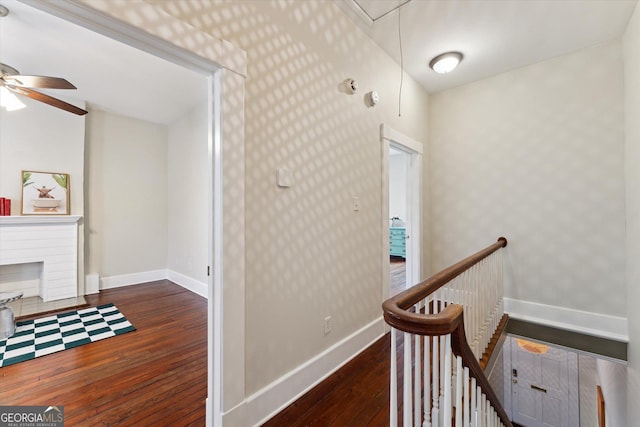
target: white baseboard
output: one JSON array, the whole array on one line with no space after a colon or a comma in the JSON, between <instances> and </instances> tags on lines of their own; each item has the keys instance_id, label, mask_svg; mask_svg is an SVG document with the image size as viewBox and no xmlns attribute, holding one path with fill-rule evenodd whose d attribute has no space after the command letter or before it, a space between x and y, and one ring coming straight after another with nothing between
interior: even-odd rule
<instances>
[{"instance_id":1,"label":"white baseboard","mask_svg":"<svg viewBox=\"0 0 640 427\"><path fill-rule=\"evenodd\" d=\"M205 298L208 298L208 285L183 274L169 269L167 272L167 279L181 286L186 289L199 295Z\"/></svg>"},{"instance_id":2,"label":"white baseboard","mask_svg":"<svg viewBox=\"0 0 640 427\"><path fill-rule=\"evenodd\" d=\"M156 270L129 274L114 276L100 278L100 289L108 289L139 284L159 280L169 280L184 288L201 296L207 299L208 289L208 285L198 281L183 274L172 270L163 269L161 270ZM87 275L88 278L92 276L99 277L95 274L93 275Z\"/></svg>"},{"instance_id":3,"label":"white baseboard","mask_svg":"<svg viewBox=\"0 0 640 427\"><path fill-rule=\"evenodd\" d=\"M262 424L301 396L341 367L382 336L385 330L382 316L342 340L307 362L250 396L242 403L223 414L223 425L241 425L256 426ZM238 420L243 420L243 424L236 424Z\"/></svg>"},{"instance_id":4,"label":"white baseboard","mask_svg":"<svg viewBox=\"0 0 640 427\"><path fill-rule=\"evenodd\" d=\"M154 281L167 279L167 272L166 268L161 270L155 270L122 275L106 277L100 278L100 289L108 289L115 288Z\"/></svg>"},{"instance_id":5,"label":"white baseboard","mask_svg":"<svg viewBox=\"0 0 640 427\"><path fill-rule=\"evenodd\" d=\"M628 342L628 333L627 318L619 317L583 311L508 298L504 298L504 310L510 317L530 322L600 337L607 338L624 342Z\"/></svg>"}]
</instances>

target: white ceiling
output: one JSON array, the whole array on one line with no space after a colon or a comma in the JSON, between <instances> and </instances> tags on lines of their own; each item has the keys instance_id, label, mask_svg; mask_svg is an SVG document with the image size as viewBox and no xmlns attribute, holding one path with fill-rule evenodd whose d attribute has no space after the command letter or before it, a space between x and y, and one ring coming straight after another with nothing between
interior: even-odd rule
<instances>
[{"instance_id":1,"label":"white ceiling","mask_svg":"<svg viewBox=\"0 0 640 427\"><path fill-rule=\"evenodd\" d=\"M624 32L636 4L636 0L411 0L399 9L405 71L432 93L440 91L548 59L620 37ZM337 0L338 5L399 64L400 60L398 29L399 19L397 10L373 21L369 17L378 17L407 0ZM429 61L438 54L454 50L461 51L465 56L459 67L449 74L439 75L428 68Z\"/></svg>"},{"instance_id":2,"label":"white ceiling","mask_svg":"<svg viewBox=\"0 0 640 427\"><path fill-rule=\"evenodd\" d=\"M131 47L13 0L0 0L10 11L8 16L0 19L0 62L8 64L26 75L44 75L67 78L78 90L41 90L51 95L79 105L79 100L108 111L156 123L168 124L194 107L196 103L206 99L206 78L202 75Z\"/></svg>"},{"instance_id":3,"label":"white ceiling","mask_svg":"<svg viewBox=\"0 0 640 427\"><path fill-rule=\"evenodd\" d=\"M353 20L399 63L398 12L384 13L402 4L400 11L405 70L432 93L490 76L619 37L623 33L637 0L411 0L405 4L406 0L334 0ZM77 91L47 91L52 95L72 102L82 100L105 110L157 123L169 123L206 97L206 86L204 76L45 13L13 0L0 0L11 11L8 16L0 19L0 61L16 68L24 74L64 77L78 87ZM466 56L458 69L448 75L438 75L428 68L428 62L434 56L447 50L459 50ZM367 11L374 21L355 5L354 1Z\"/></svg>"}]
</instances>

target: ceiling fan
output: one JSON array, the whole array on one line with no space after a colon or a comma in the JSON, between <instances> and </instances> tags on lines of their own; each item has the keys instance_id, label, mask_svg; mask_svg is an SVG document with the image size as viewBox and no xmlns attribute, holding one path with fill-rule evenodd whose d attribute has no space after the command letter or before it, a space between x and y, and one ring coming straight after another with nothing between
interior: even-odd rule
<instances>
[{"instance_id":1,"label":"ceiling fan","mask_svg":"<svg viewBox=\"0 0 640 427\"><path fill-rule=\"evenodd\" d=\"M38 76L20 75L17 69L10 66L0 63L0 87L4 87L14 93L25 96L78 115L84 115L88 113L87 111L61 100L32 89L32 88L55 89L78 89L64 78L45 76Z\"/></svg>"}]
</instances>

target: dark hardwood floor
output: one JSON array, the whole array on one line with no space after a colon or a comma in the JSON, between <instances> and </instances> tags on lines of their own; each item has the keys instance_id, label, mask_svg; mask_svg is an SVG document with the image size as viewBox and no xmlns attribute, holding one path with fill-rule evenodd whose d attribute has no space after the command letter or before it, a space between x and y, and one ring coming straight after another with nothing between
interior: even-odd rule
<instances>
[{"instance_id":1,"label":"dark hardwood floor","mask_svg":"<svg viewBox=\"0 0 640 427\"><path fill-rule=\"evenodd\" d=\"M405 290L406 280L406 262L404 258L396 257L391 257L390 262L390 293L389 297L394 296L404 290Z\"/></svg>"},{"instance_id":2,"label":"dark hardwood floor","mask_svg":"<svg viewBox=\"0 0 640 427\"><path fill-rule=\"evenodd\" d=\"M389 425L389 379L390 357L390 334L386 334L363 352L357 356L336 372L264 424L263 427L291 427L314 426L322 427L359 426L383 427ZM397 370L402 375L401 359ZM401 408L401 392L399 406ZM402 347L400 340L398 344ZM400 414L398 420L402 419Z\"/></svg>"},{"instance_id":3,"label":"dark hardwood floor","mask_svg":"<svg viewBox=\"0 0 640 427\"><path fill-rule=\"evenodd\" d=\"M205 299L168 281L159 281L150 283L108 290L86 297L91 306L113 302L135 327L136 331L9 366L0 368L0 405L55 405L64 406L66 426L205 426L205 401L207 394L207 311Z\"/></svg>"},{"instance_id":4,"label":"dark hardwood floor","mask_svg":"<svg viewBox=\"0 0 640 427\"><path fill-rule=\"evenodd\" d=\"M389 425L389 401L390 337L388 333L373 344L333 374L265 423L263 427L292 427L315 426L321 427L362 426L381 427ZM390 297L405 289L405 259L392 257L390 263ZM398 362L399 386L403 375L402 357ZM400 333L396 344L400 353L404 346ZM402 408L402 393L398 393L398 408ZM403 417L399 409L398 420L400 425Z\"/></svg>"},{"instance_id":5,"label":"dark hardwood floor","mask_svg":"<svg viewBox=\"0 0 640 427\"><path fill-rule=\"evenodd\" d=\"M135 327L136 331L10 366L0 368L0 405L64 405L66 426L204 426L207 389L207 319L206 300L168 281L151 283L108 290L86 297L91 306L113 302ZM328 426L389 426L389 393L390 335L386 334L347 364L263 425L269 427ZM403 373L402 357L398 361L399 387ZM401 354L403 345L400 333L396 344ZM402 407L402 393L399 393L398 409ZM403 416L400 412L397 418L400 424Z\"/></svg>"}]
</instances>

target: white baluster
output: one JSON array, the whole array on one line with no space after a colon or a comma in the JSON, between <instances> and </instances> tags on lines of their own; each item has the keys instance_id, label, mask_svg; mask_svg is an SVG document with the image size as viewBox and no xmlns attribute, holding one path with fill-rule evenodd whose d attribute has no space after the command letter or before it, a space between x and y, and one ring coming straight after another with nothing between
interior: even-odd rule
<instances>
[{"instance_id":1,"label":"white baluster","mask_svg":"<svg viewBox=\"0 0 640 427\"><path fill-rule=\"evenodd\" d=\"M439 344L440 338L436 336L433 339L433 347L432 352L433 360L432 369L433 373L432 394L432 427L439 427L439 417L440 375L439 377L440 370L439 353L440 355ZM439 313L439 302L436 298L434 301L434 313Z\"/></svg>"},{"instance_id":2,"label":"white baluster","mask_svg":"<svg viewBox=\"0 0 640 427\"><path fill-rule=\"evenodd\" d=\"M487 402L486 395L483 393L481 394L482 398L482 405L481 403L482 411L482 425L488 427L488 417Z\"/></svg>"},{"instance_id":3,"label":"white baluster","mask_svg":"<svg viewBox=\"0 0 640 427\"><path fill-rule=\"evenodd\" d=\"M476 426L479 427L483 427L485 426L483 418L482 396L482 392L480 387L476 385L476 400L477 398L476 407Z\"/></svg>"},{"instance_id":4,"label":"white baluster","mask_svg":"<svg viewBox=\"0 0 640 427\"><path fill-rule=\"evenodd\" d=\"M397 356L396 333L396 329L392 327L391 330L391 346L390 381L390 427L397 427L397 408L398 410L397 401Z\"/></svg>"},{"instance_id":5,"label":"white baluster","mask_svg":"<svg viewBox=\"0 0 640 427\"><path fill-rule=\"evenodd\" d=\"M463 382L463 403L462 407L464 408L463 417L463 426L468 427L470 424L470 398L469 394L470 390L469 382L469 369L465 366L464 371L463 377L464 375Z\"/></svg>"},{"instance_id":6,"label":"white baluster","mask_svg":"<svg viewBox=\"0 0 640 427\"><path fill-rule=\"evenodd\" d=\"M403 427L411 427L412 417L412 384L411 337L412 334L405 332L404 335L404 364L403 387Z\"/></svg>"},{"instance_id":7,"label":"white baluster","mask_svg":"<svg viewBox=\"0 0 640 427\"><path fill-rule=\"evenodd\" d=\"M495 408L492 407L492 412L493 420L492 425L493 423L493 427L498 427L499 423L499 418L497 413L495 409Z\"/></svg>"},{"instance_id":8,"label":"white baluster","mask_svg":"<svg viewBox=\"0 0 640 427\"><path fill-rule=\"evenodd\" d=\"M450 377L447 377L445 370L445 362L446 340L445 336L439 337L440 342L439 347L439 362L440 379L438 400L438 404L440 409L438 423L443 426L446 426L443 416L445 410L444 401L444 389L448 379L450 382ZM441 299L440 304L440 312L449 304L446 299L447 296L445 290L441 287L440 294Z\"/></svg>"},{"instance_id":9,"label":"white baluster","mask_svg":"<svg viewBox=\"0 0 640 427\"><path fill-rule=\"evenodd\" d=\"M471 416L471 427L478 427L478 420L477 413L478 409L477 402L478 404L478 399L476 395L477 392L476 387L476 379L471 377L471 407L469 412Z\"/></svg>"},{"instance_id":10,"label":"white baluster","mask_svg":"<svg viewBox=\"0 0 640 427\"><path fill-rule=\"evenodd\" d=\"M421 363L420 365L421 357L420 335L415 335L414 352L414 406L413 410L414 416L414 427L421 427L421 421L422 411L421 402ZM417 304L416 309L419 313L419 304Z\"/></svg>"},{"instance_id":11,"label":"white baluster","mask_svg":"<svg viewBox=\"0 0 640 427\"><path fill-rule=\"evenodd\" d=\"M443 416L444 425L450 425L452 418L452 369L451 365L452 361L451 342L451 335L447 334L445 338L444 372L443 380L444 382L444 393Z\"/></svg>"},{"instance_id":12,"label":"white baluster","mask_svg":"<svg viewBox=\"0 0 640 427\"><path fill-rule=\"evenodd\" d=\"M460 356L456 356L456 392L455 394L456 398L455 402L456 418L455 416L456 423L456 427L462 427L463 401L463 382L462 359Z\"/></svg>"},{"instance_id":13,"label":"white baluster","mask_svg":"<svg viewBox=\"0 0 640 427\"><path fill-rule=\"evenodd\" d=\"M423 380L424 388L424 404L423 427L431 427L431 381L430 377L431 363L431 351L430 349L431 337L425 336L423 340L424 346L423 352L424 354ZM428 302L425 302L425 313L430 313L433 311Z\"/></svg>"}]
</instances>

